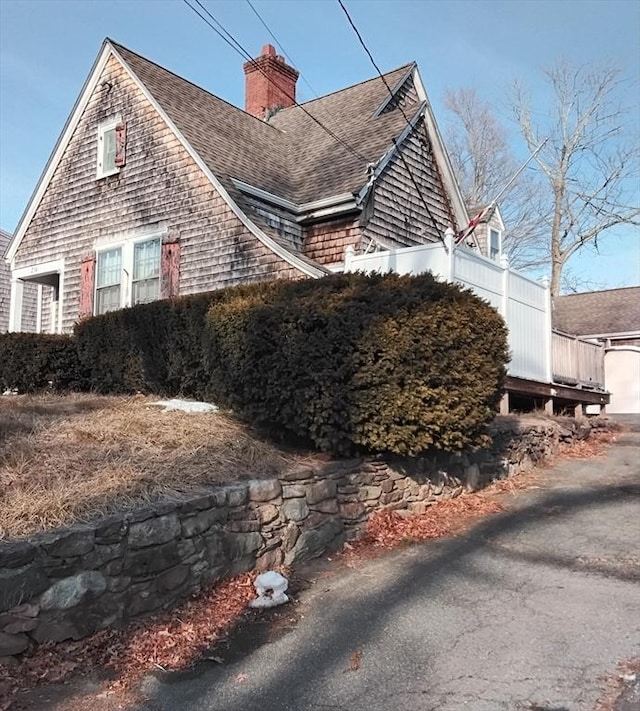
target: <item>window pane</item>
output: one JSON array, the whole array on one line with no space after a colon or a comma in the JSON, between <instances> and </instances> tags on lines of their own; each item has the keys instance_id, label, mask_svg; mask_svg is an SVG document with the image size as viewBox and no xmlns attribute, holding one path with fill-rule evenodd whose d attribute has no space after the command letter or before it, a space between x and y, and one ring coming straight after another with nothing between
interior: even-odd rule
<instances>
[{"instance_id":1,"label":"window pane","mask_svg":"<svg viewBox=\"0 0 640 711\"><path fill-rule=\"evenodd\" d=\"M499 254L499 235L498 231L491 229L490 232L490 251L489 256L494 260Z\"/></svg>"},{"instance_id":2,"label":"window pane","mask_svg":"<svg viewBox=\"0 0 640 711\"><path fill-rule=\"evenodd\" d=\"M120 284L122 271L121 264L121 248L98 252L97 263L97 278L96 283L98 288Z\"/></svg>"},{"instance_id":3,"label":"window pane","mask_svg":"<svg viewBox=\"0 0 640 711\"><path fill-rule=\"evenodd\" d=\"M159 293L159 278L151 279L134 282L133 287L133 305L150 302L158 299Z\"/></svg>"},{"instance_id":4,"label":"window pane","mask_svg":"<svg viewBox=\"0 0 640 711\"><path fill-rule=\"evenodd\" d=\"M155 239L149 241L135 244L134 249L134 254L133 277L134 281L139 280L155 278L159 276L160 258L160 239Z\"/></svg>"},{"instance_id":5,"label":"window pane","mask_svg":"<svg viewBox=\"0 0 640 711\"><path fill-rule=\"evenodd\" d=\"M102 314L111 311L116 310L120 308L120 285L98 289L96 293L96 314Z\"/></svg>"},{"instance_id":6,"label":"window pane","mask_svg":"<svg viewBox=\"0 0 640 711\"><path fill-rule=\"evenodd\" d=\"M116 169L115 163L116 151L116 133L115 128L105 131L103 134L103 164L102 168L103 172L109 172Z\"/></svg>"}]
</instances>

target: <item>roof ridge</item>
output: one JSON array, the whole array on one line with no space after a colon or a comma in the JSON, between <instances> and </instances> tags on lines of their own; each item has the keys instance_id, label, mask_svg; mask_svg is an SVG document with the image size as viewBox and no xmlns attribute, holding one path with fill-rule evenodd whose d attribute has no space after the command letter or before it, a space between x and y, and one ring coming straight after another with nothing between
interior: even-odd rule
<instances>
[{"instance_id":1,"label":"roof ridge","mask_svg":"<svg viewBox=\"0 0 640 711\"><path fill-rule=\"evenodd\" d=\"M372 77L336 90L299 104L301 106L305 106L314 102L319 101L339 93L350 90L356 87L361 86L370 82L381 79L380 75L376 75ZM412 61L383 73L384 77L404 69L407 69L411 66L416 66L416 61ZM289 108L296 108L294 106Z\"/></svg>"},{"instance_id":2,"label":"roof ridge","mask_svg":"<svg viewBox=\"0 0 640 711\"><path fill-rule=\"evenodd\" d=\"M233 109L250 118L274 129L283 136L283 132L274 125L260 119L247 112L234 104L188 79L152 60L107 37L106 41L118 50L122 49L131 54L151 64L178 79L187 83L211 97L225 104Z\"/></svg>"},{"instance_id":3,"label":"roof ridge","mask_svg":"<svg viewBox=\"0 0 640 711\"><path fill-rule=\"evenodd\" d=\"M562 294L555 298L561 298L582 296L594 294L599 294L611 292L615 291L619 291L635 289L640 289L640 285L631 285L633 286L613 287L614 288L596 290L583 292L578 292L567 294Z\"/></svg>"}]
</instances>

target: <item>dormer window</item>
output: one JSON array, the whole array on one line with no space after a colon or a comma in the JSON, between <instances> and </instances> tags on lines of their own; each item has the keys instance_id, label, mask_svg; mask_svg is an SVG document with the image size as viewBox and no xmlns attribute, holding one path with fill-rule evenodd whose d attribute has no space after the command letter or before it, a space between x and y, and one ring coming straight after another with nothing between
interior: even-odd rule
<instances>
[{"instance_id":1,"label":"dormer window","mask_svg":"<svg viewBox=\"0 0 640 711\"><path fill-rule=\"evenodd\" d=\"M118 173L125 162L126 131L125 125L119 117L99 125L98 132L97 177L99 179Z\"/></svg>"},{"instance_id":2,"label":"dormer window","mask_svg":"<svg viewBox=\"0 0 640 711\"><path fill-rule=\"evenodd\" d=\"M501 249L501 235L500 231L490 227L489 232L489 257L496 261L500 259Z\"/></svg>"}]
</instances>

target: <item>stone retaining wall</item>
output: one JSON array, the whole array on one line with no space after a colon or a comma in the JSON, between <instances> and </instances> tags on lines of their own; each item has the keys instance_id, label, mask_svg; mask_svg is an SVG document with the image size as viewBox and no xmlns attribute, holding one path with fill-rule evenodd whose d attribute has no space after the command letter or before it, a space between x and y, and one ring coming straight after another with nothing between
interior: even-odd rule
<instances>
[{"instance_id":1,"label":"stone retaining wall","mask_svg":"<svg viewBox=\"0 0 640 711\"><path fill-rule=\"evenodd\" d=\"M421 512L438 500L478 488L493 479L517 474L556 450L560 442L585 435L588 429L564 428L552 422L500 418L494 426L492 448L476 452L439 454L411 461L376 458L318 463L289 471L278 479L250 481L221 486L188 501L165 503L150 508L97 521L91 525L56 530L26 540L0 543L0 656L19 654L35 643L79 639L107 626L119 625L168 607L213 582L252 569L265 570L281 563L293 564L342 546L345 541L359 537L371 512L387 506Z\"/></svg>"}]
</instances>

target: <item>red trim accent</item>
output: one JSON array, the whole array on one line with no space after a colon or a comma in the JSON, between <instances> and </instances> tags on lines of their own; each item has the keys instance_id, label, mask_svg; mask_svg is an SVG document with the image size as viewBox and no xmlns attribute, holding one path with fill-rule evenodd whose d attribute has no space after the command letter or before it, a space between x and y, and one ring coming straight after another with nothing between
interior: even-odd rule
<instances>
[{"instance_id":1,"label":"red trim accent","mask_svg":"<svg viewBox=\"0 0 640 711\"><path fill-rule=\"evenodd\" d=\"M180 243L178 237L170 235L163 242L161 246L160 292L161 298L170 298L178 296L179 292Z\"/></svg>"},{"instance_id":2,"label":"red trim accent","mask_svg":"<svg viewBox=\"0 0 640 711\"><path fill-rule=\"evenodd\" d=\"M79 303L79 319L87 318L93 315L93 302L95 271L96 259L95 255L89 255L82 259L81 264L80 296Z\"/></svg>"}]
</instances>

